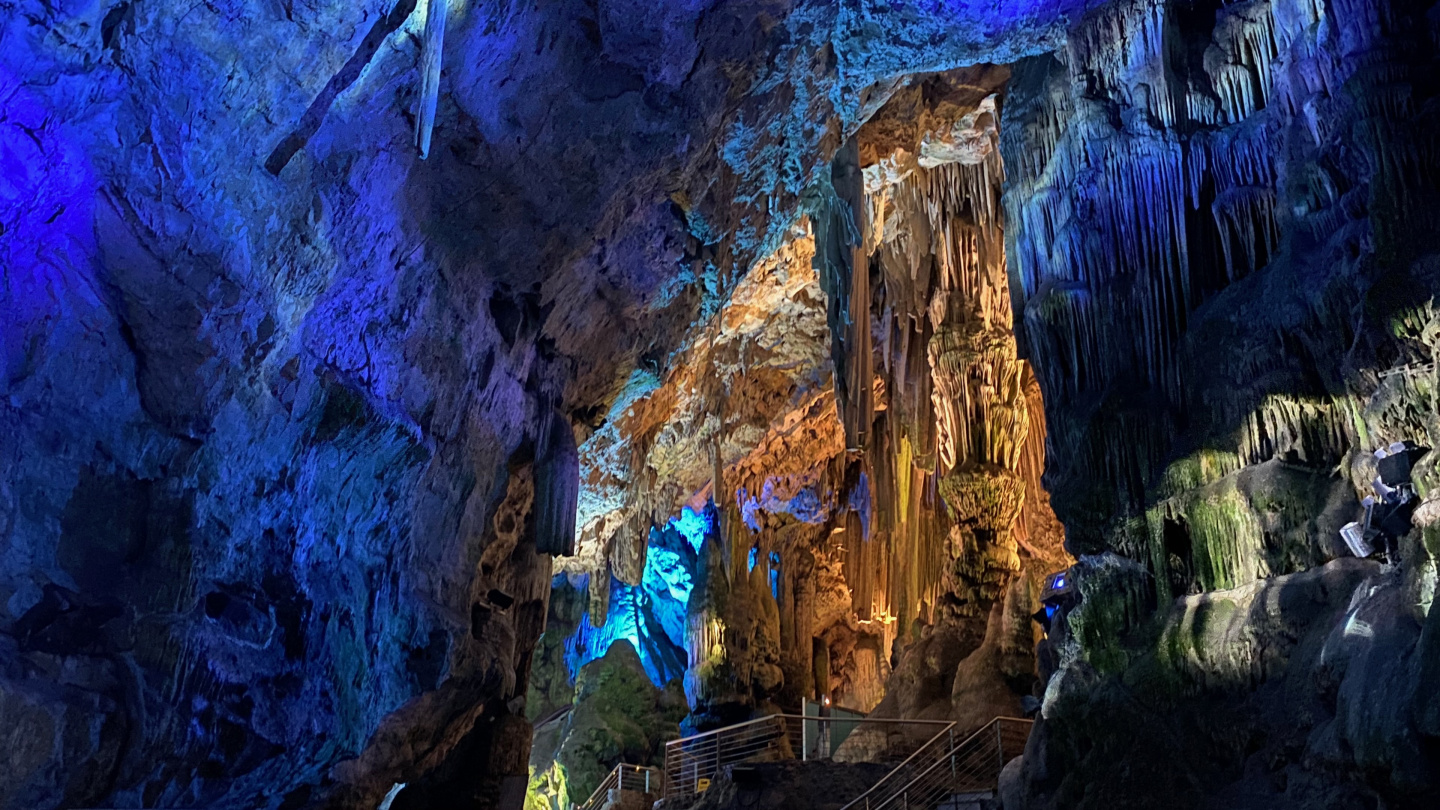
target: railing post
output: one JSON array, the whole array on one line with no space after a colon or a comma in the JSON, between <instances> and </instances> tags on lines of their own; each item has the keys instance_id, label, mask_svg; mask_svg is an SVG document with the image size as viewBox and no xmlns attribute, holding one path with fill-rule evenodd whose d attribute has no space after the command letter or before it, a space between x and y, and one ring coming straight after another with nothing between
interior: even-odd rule
<instances>
[{"instance_id":1,"label":"railing post","mask_svg":"<svg viewBox=\"0 0 1440 810\"><path fill-rule=\"evenodd\" d=\"M1002 725L1002 721L998 718L994 721L995 725L997 752L997 757L999 761L997 772L997 779L1005 764L1005 759L1003 746Z\"/></svg>"},{"instance_id":2,"label":"railing post","mask_svg":"<svg viewBox=\"0 0 1440 810\"><path fill-rule=\"evenodd\" d=\"M947 734L948 740L948 748L952 778L952 784L958 780L956 769L956 749L954 739L954 726L952 725L948 730Z\"/></svg>"}]
</instances>

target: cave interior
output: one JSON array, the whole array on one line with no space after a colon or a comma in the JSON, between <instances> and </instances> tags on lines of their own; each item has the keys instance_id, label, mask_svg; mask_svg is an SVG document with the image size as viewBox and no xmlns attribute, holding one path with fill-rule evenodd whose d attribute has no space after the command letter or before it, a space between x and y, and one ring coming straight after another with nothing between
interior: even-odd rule
<instances>
[{"instance_id":1,"label":"cave interior","mask_svg":"<svg viewBox=\"0 0 1440 810\"><path fill-rule=\"evenodd\" d=\"M586 805L617 764L666 768L667 743L765 717L820 710L888 723L947 723L962 738L1003 716L1032 720L975 810L1426 808L1440 803L1440 454L1440 110L1440 3L1427 0L298 0L0 0L0 810L152 808L239 810L631 810L623 791ZM758 800L737 773L663 809L842 808L886 772L837 741L833 762L771 765Z\"/></svg>"}]
</instances>

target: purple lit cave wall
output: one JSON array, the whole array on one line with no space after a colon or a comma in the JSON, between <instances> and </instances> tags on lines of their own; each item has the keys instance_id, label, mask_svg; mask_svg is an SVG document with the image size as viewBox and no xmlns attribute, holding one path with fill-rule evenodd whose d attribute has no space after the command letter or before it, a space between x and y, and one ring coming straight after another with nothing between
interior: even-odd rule
<instances>
[{"instance_id":1,"label":"purple lit cave wall","mask_svg":"<svg viewBox=\"0 0 1440 810\"><path fill-rule=\"evenodd\" d=\"M1036 731L996 785L1003 810L1118 807L1420 808L1440 800L1440 453L1416 464L1414 520L1385 553L1357 560L1339 537L1377 477L1374 449L1402 440L1440 448L1440 5L1431 0L162 0L0 0L0 810L111 808L557 810L584 797L617 762L657 762L667 739L824 698L887 718L946 718L968 728L1032 707ZM1072 565L1080 602L1047 639L1032 621L1046 575Z\"/></svg>"}]
</instances>

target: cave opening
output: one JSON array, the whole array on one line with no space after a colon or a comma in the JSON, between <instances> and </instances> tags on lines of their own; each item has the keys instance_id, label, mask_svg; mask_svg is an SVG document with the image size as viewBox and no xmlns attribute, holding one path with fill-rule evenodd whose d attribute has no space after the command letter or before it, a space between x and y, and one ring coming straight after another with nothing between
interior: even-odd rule
<instances>
[{"instance_id":1,"label":"cave opening","mask_svg":"<svg viewBox=\"0 0 1440 810\"><path fill-rule=\"evenodd\" d=\"M572 742L610 729L589 704L616 699L584 683L623 665L644 672L653 690L632 697L645 712L681 687L679 734L696 734L774 712L842 711L879 718L1019 715L1040 679L1035 648L1043 633L1032 620L1045 577L1073 563L1045 491L1045 413L1038 377L1019 353L1006 255L1001 122L1010 68L985 65L907 78L839 150L808 208L776 249L744 274L708 319L696 321L664 368L643 365L579 449L582 486L576 557L559 559L549 624L538 650L529 713L538 720L531 799L555 805L589 793L602 773ZM656 645L686 652L678 670L661 661ZM663 737L649 739L648 759L629 764L659 766ZM564 670L548 649L564 647Z\"/></svg>"}]
</instances>

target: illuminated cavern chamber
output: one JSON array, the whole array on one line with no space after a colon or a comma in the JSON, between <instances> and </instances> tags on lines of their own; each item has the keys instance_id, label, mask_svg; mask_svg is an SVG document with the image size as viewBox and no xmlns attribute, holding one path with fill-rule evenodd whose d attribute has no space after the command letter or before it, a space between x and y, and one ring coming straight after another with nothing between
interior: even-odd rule
<instances>
[{"instance_id":1,"label":"illuminated cavern chamber","mask_svg":"<svg viewBox=\"0 0 1440 810\"><path fill-rule=\"evenodd\" d=\"M744 276L711 316L694 326L679 359L661 376L634 375L599 430L580 447L582 488L577 557L558 560L550 624L537 652L529 712L536 720L561 710L533 754L532 795L588 793L594 777L560 779L567 739L588 733L563 714L565 687L584 664L604 658L614 644L629 644L657 690L679 679L690 711L680 729L698 731L819 701L881 716L945 718L981 723L998 713L1018 714L1034 680L1035 612L1043 576L1071 562L1039 478L1044 470L1044 418L1037 380L1016 350L1004 247L997 99L1009 71L984 68L920 78L897 94L838 155L811 208L780 248ZM933 649L912 655L897 680L891 676L905 649Z\"/></svg>"},{"instance_id":2,"label":"illuminated cavern chamber","mask_svg":"<svg viewBox=\"0 0 1440 810\"><path fill-rule=\"evenodd\" d=\"M1417 468L1416 530L1399 539L1399 566L1349 557L1337 529L1358 517L1375 447L1437 443L1437 9L1431 0L10 3L0 15L0 718L20 730L0 776L0 807L483 807L526 778L533 737L573 765L574 794L616 759L641 761L688 716L692 724L769 710L808 690L911 717L1026 692L1033 631L1015 583L1057 529L1033 487L1041 424L1047 489L1074 552L1080 604L1052 670L1031 754L1012 783L1025 807L1433 806L1440 731L1433 454ZM999 86L977 74L960 82L981 88L968 102L939 85L911 96L932 72L995 61L1012 66L998 104L1006 181L995 208L980 103ZM916 256L960 255L934 308L903 268ZM546 739L541 720L569 704L581 728L613 730L623 746ZM665 529L676 516L709 515L713 540L693 565ZM429 9L452 8L446 53L424 53ZM996 303L995 231L1003 232L1011 313Z\"/></svg>"},{"instance_id":3,"label":"illuminated cavern chamber","mask_svg":"<svg viewBox=\"0 0 1440 810\"><path fill-rule=\"evenodd\" d=\"M1040 806L1069 807L1095 785L1117 797L1134 790L1132 762L1164 772L1145 796L1204 794L1206 756L1251 763L1263 748L1268 776L1226 776L1276 802L1332 801L1380 789L1404 802L1435 788L1425 764L1437 726L1433 700L1399 696L1382 673L1434 685L1435 665L1355 646L1381 620L1395 650L1429 650L1418 628L1434 624L1435 541L1428 530L1408 536L1408 564L1389 570L1349 556L1338 536L1373 474L1372 446L1412 437L1433 444L1434 250L1403 238L1398 224L1434 236L1435 137L1394 123L1420 109L1403 99L1434 50L1434 21L1407 30L1414 7L1276 2L1201 9L1163 3L1126 3L1087 14L1059 51L1001 68L913 78L844 143L803 202L807 217L757 270L756 287L796 250L812 251L824 308L831 412L812 433L830 444L808 467L766 425L749 424L749 442L726 429L745 407L745 374L719 374L709 411L655 380L658 399L710 419L691 456L708 461L661 501L700 495L716 502L717 567L739 598L699 609L686 682L692 716L714 724L821 694L887 715L957 717L974 727L1021 694L1034 671L1033 577L1069 564L1048 495L1080 560L1064 646L1039 668L1050 677L1038 750L1011 778ZM1244 745L1218 730L1175 729L1229 700L1228 711L1276 713L1233 722L1250 737ZM757 558L780 551L772 632L764 581L741 564L752 548ZM685 445L662 414L648 414L664 453ZM1316 710L1274 705L1266 690L1283 681ZM712 348L745 318L717 316ZM673 479L658 465L629 479L648 485ZM786 509L814 481L804 518ZM1389 694L1384 712L1367 706L1366 689ZM1356 777L1350 768L1393 767L1386 777ZM895 671L886 654L913 641ZM1038 486L1048 448L1050 494ZM747 276L733 292L758 298ZM635 514L666 512L645 500Z\"/></svg>"}]
</instances>

